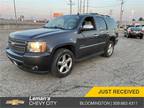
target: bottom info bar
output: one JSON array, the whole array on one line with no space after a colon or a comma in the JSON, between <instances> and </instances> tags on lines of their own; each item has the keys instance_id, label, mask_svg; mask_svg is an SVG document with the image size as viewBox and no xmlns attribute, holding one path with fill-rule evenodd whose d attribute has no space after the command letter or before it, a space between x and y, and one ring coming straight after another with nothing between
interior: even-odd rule
<instances>
[{"instance_id":1,"label":"bottom info bar","mask_svg":"<svg viewBox=\"0 0 144 108\"><path fill-rule=\"evenodd\" d=\"M113 97L109 98L103 97L85 97L81 98L83 97L50 97L45 96L43 97L35 96L31 96L29 97L1 97L0 100L0 108L15 108L13 107L20 108L32 108L30 107L37 108L41 107L56 108L97 108L102 108L104 107L109 108L113 107L112 108L131 108L144 108L144 98L140 97L136 97L132 98L128 97L124 98L125 97L118 98L120 97Z\"/></svg>"}]
</instances>

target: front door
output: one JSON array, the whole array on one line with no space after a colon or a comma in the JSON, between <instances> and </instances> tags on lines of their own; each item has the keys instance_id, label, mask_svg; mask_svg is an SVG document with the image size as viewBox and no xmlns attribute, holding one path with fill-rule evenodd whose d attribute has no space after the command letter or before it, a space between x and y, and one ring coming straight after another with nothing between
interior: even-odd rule
<instances>
[{"instance_id":1,"label":"front door","mask_svg":"<svg viewBox=\"0 0 144 108\"><path fill-rule=\"evenodd\" d=\"M82 26L82 30L80 34L81 36L82 34L82 39L81 37L78 41L79 45L79 56L82 57L92 54L95 52L95 48L94 44L96 43L95 40L95 36L97 35L96 33L96 29L94 17L88 17L84 18L84 19L81 25Z\"/></svg>"}]
</instances>

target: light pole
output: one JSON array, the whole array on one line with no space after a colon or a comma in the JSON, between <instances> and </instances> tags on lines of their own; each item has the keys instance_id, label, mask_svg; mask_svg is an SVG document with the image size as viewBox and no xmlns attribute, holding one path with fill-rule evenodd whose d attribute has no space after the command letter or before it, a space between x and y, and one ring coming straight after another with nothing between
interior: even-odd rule
<instances>
[{"instance_id":1,"label":"light pole","mask_svg":"<svg viewBox=\"0 0 144 108\"><path fill-rule=\"evenodd\" d=\"M121 0L121 4L120 15L120 21L119 28L121 26L122 22L123 15L124 9L123 11L124 0Z\"/></svg>"},{"instance_id":2,"label":"light pole","mask_svg":"<svg viewBox=\"0 0 144 108\"><path fill-rule=\"evenodd\" d=\"M85 0L83 0L83 13L85 13Z\"/></svg>"},{"instance_id":3,"label":"light pole","mask_svg":"<svg viewBox=\"0 0 144 108\"><path fill-rule=\"evenodd\" d=\"M131 10L132 18L133 21L134 19L134 15L135 11L133 10Z\"/></svg>"},{"instance_id":4,"label":"light pole","mask_svg":"<svg viewBox=\"0 0 144 108\"><path fill-rule=\"evenodd\" d=\"M79 13L80 7L79 8L80 4L80 0L78 0L78 4L76 5L78 5L77 9L78 7L77 12L78 13Z\"/></svg>"},{"instance_id":5,"label":"light pole","mask_svg":"<svg viewBox=\"0 0 144 108\"><path fill-rule=\"evenodd\" d=\"M14 6L14 11L16 23L17 26L17 18L16 5L15 0L13 0Z\"/></svg>"},{"instance_id":6,"label":"light pole","mask_svg":"<svg viewBox=\"0 0 144 108\"><path fill-rule=\"evenodd\" d=\"M72 13L72 0L70 0L70 16Z\"/></svg>"},{"instance_id":7,"label":"light pole","mask_svg":"<svg viewBox=\"0 0 144 108\"><path fill-rule=\"evenodd\" d=\"M89 11L89 0L87 0L87 14Z\"/></svg>"},{"instance_id":8,"label":"light pole","mask_svg":"<svg viewBox=\"0 0 144 108\"><path fill-rule=\"evenodd\" d=\"M109 11L109 15L112 16L113 12L113 10L111 8Z\"/></svg>"},{"instance_id":9,"label":"light pole","mask_svg":"<svg viewBox=\"0 0 144 108\"><path fill-rule=\"evenodd\" d=\"M80 0L80 14L82 10L82 0Z\"/></svg>"}]
</instances>

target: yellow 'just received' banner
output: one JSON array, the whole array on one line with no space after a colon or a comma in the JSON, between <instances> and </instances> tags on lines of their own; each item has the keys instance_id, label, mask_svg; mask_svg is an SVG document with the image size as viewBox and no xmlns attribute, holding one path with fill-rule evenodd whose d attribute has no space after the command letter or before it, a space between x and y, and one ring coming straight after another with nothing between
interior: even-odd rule
<instances>
[{"instance_id":1,"label":"yellow 'just received' banner","mask_svg":"<svg viewBox=\"0 0 144 108\"><path fill-rule=\"evenodd\" d=\"M96 86L92 88L85 96L86 97L144 97L144 87L98 87Z\"/></svg>"}]
</instances>

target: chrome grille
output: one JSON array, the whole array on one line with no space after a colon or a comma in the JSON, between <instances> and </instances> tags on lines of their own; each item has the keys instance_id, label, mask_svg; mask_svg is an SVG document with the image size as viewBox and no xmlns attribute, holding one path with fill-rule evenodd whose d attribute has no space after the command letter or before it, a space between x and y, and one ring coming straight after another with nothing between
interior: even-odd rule
<instances>
[{"instance_id":1,"label":"chrome grille","mask_svg":"<svg viewBox=\"0 0 144 108\"><path fill-rule=\"evenodd\" d=\"M26 42L21 40L9 39L8 44L9 42L9 48L13 51L17 53L24 53L26 49Z\"/></svg>"}]
</instances>

